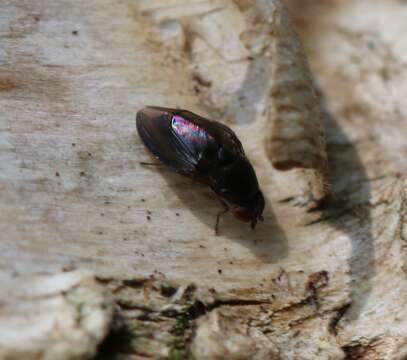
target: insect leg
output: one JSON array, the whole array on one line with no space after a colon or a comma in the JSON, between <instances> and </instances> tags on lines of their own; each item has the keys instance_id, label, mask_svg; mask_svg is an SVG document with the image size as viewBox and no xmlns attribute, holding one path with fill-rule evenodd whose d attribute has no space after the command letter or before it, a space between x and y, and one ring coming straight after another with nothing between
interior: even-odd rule
<instances>
[{"instance_id":1,"label":"insect leg","mask_svg":"<svg viewBox=\"0 0 407 360\"><path fill-rule=\"evenodd\" d=\"M224 207L224 209L219 212L218 212L216 220L215 229L215 233L216 237L218 235L218 231L220 219L221 216L227 213L230 209L229 205L223 200L220 197L219 199L221 203Z\"/></svg>"},{"instance_id":2,"label":"insect leg","mask_svg":"<svg viewBox=\"0 0 407 360\"><path fill-rule=\"evenodd\" d=\"M164 164L160 163L155 163L143 162L139 162L140 165L145 166L161 166Z\"/></svg>"}]
</instances>

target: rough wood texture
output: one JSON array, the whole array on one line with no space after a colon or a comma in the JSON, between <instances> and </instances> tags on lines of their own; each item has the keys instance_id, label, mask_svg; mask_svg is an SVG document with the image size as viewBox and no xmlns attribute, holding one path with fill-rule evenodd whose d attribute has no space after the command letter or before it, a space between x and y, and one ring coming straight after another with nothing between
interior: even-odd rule
<instances>
[{"instance_id":1,"label":"rough wood texture","mask_svg":"<svg viewBox=\"0 0 407 360\"><path fill-rule=\"evenodd\" d=\"M95 355L100 342L104 339L110 328L113 312L113 303L102 287L98 285L90 273L83 271L76 271L57 275L28 277L23 279L12 277L2 274L0 293L1 297L0 314L0 358L9 360L30 359L64 360L89 358Z\"/></svg>"},{"instance_id":2,"label":"rough wood texture","mask_svg":"<svg viewBox=\"0 0 407 360\"><path fill-rule=\"evenodd\" d=\"M276 1L259 0L253 2L250 6L242 7L245 11L248 29L241 34L241 38L253 55L253 61L262 64L261 72L268 75L268 83L263 92L268 96L263 113L266 117L265 129L267 133L265 137L265 145L267 154L274 167L279 170L291 170L297 168L303 168L313 184L311 190L314 198L321 200L329 194L329 175L321 104L316 92L314 84L302 46L286 8L282 2Z\"/></svg>"},{"instance_id":3,"label":"rough wood texture","mask_svg":"<svg viewBox=\"0 0 407 360\"><path fill-rule=\"evenodd\" d=\"M250 27L244 12L253 4L251 0L227 1L145 0L33 1L5 0L0 7L0 266L2 273L15 276L15 287L22 286L20 276L42 273L53 275L65 269L85 268L94 272L102 285L114 295L118 308L110 335L99 349L99 359L115 352L124 359L161 358L184 358L192 354L198 359L402 359L407 355L406 232L406 198L407 76L404 70L407 57L407 4L398 0L338 1L287 0L309 58L324 110L328 155L334 198L317 211L306 212L309 187L298 171L280 172L273 169L264 149L265 125L262 110L268 106L269 74L263 74L264 64L252 60L239 35ZM135 133L135 111L148 104L185 108L230 123L238 133L257 172L268 203L264 221L254 232L228 215L222 219L220 236L214 237L213 225L220 206L210 192L163 168L143 167L138 162L151 160Z\"/></svg>"}]
</instances>

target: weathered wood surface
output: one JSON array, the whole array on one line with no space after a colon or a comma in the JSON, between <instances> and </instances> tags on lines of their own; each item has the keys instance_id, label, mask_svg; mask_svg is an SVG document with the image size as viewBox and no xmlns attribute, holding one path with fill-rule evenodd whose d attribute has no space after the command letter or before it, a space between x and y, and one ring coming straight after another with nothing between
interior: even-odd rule
<instances>
[{"instance_id":1,"label":"weathered wood surface","mask_svg":"<svg viewBox=\"0 0 407 360\"><path fill-rule=\"evenodd\" d=\"M350 1L287 1L309 58L326 116L327 147L333 190L337 198L323 210L307 212L307 186L299 170L288 173L273 170L264 148L265 123L261 113L269 100L266 92L268 77L258 71L264 67L251 59L239 36L247 27L244 11L253 1L112 1L35 1L1 0L0 11L0 268L5 277L13 276L17 288L23 276L57 273L75 268L92 270L106 288L113 291L118 306L118 330L100 350L100 357L112 350L128 358L182 356L192 351L197 358L270 359L402 359L407 353L407 310L405 233L406 198L407 76L405 70L407 58L407 4L397 0ZM256 169L267 200L265 219L254 232L228 215L222 219L220 237L213 234L215 215L221 207L210 192L163 168L143 167L138 162L151 160L135 133L135 112L147 104L180 107L233 123ZM0 284L2 298L7 296L8 288ZM16 336L5 324L0 331Z\"/></svg>"},{"instance_id":2,"label":"weathered wood surface","mask_svg":"<svg viewBox=\"0 0 407 360\"><path fill-rule=\"evenodd\" d=\"M93 357L97 352L99 345L110 330L113 317L113 306L112 299L100 284L95 283L94 274L84 271L70 272L47 276L41 275L31 277L24 280L1 275L1 292L2 296L0 310L0 359L50 359L76 359Z\"/></svg>"}]
</instances>

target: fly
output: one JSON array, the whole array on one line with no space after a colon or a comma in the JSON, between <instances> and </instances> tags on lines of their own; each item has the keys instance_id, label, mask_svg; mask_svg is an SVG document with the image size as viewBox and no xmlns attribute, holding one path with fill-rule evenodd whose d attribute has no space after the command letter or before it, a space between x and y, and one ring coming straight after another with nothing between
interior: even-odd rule
<instances>
[{"instance_id":1,"label":"fly","mask_svg":"<svg viewBox=\"0 0 407 360\"><path fill-rule=\"evenodd\" d=\"M217 194L226 209L217 214L215 233L217 233L220 217L231 209L235 217L244 222L250 222L253 230L259 220L263 221L262 213L266 204L254 170L246 156L240 141L232 130L222 123L204 118L189 111L169 108L151 106L138 111L136 121L138 133L146 147L162 162L181 174L207 185Z\"/></svg>"}]
</instances>

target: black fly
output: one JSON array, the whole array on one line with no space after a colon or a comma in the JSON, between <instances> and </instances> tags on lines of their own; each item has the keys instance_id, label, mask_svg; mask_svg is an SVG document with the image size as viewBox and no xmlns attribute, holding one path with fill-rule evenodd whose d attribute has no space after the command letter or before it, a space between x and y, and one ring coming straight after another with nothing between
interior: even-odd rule
<instances>
[{"instance_id":1,"label":"black fly","mask_svg":"<svg viewBox=\"0 0 407 360\"><path fill-rule=\"evenodd\" d=\"M253 230L258 220L263 220L262 215L265 204L264 198L259 186L256 175L252 166L246 157L241 143L233 131L228 127L218 122L206 119L189 111L151 106L140 110L137 114L137 128L139 135L148 149L160 160L181 174L207 185L218 195L226 209L218 214L215 229L217 233L220 216L228 211L231 205L233 214L240 220L246 222L250 222Z\"/></svg>"}]
</instances>

